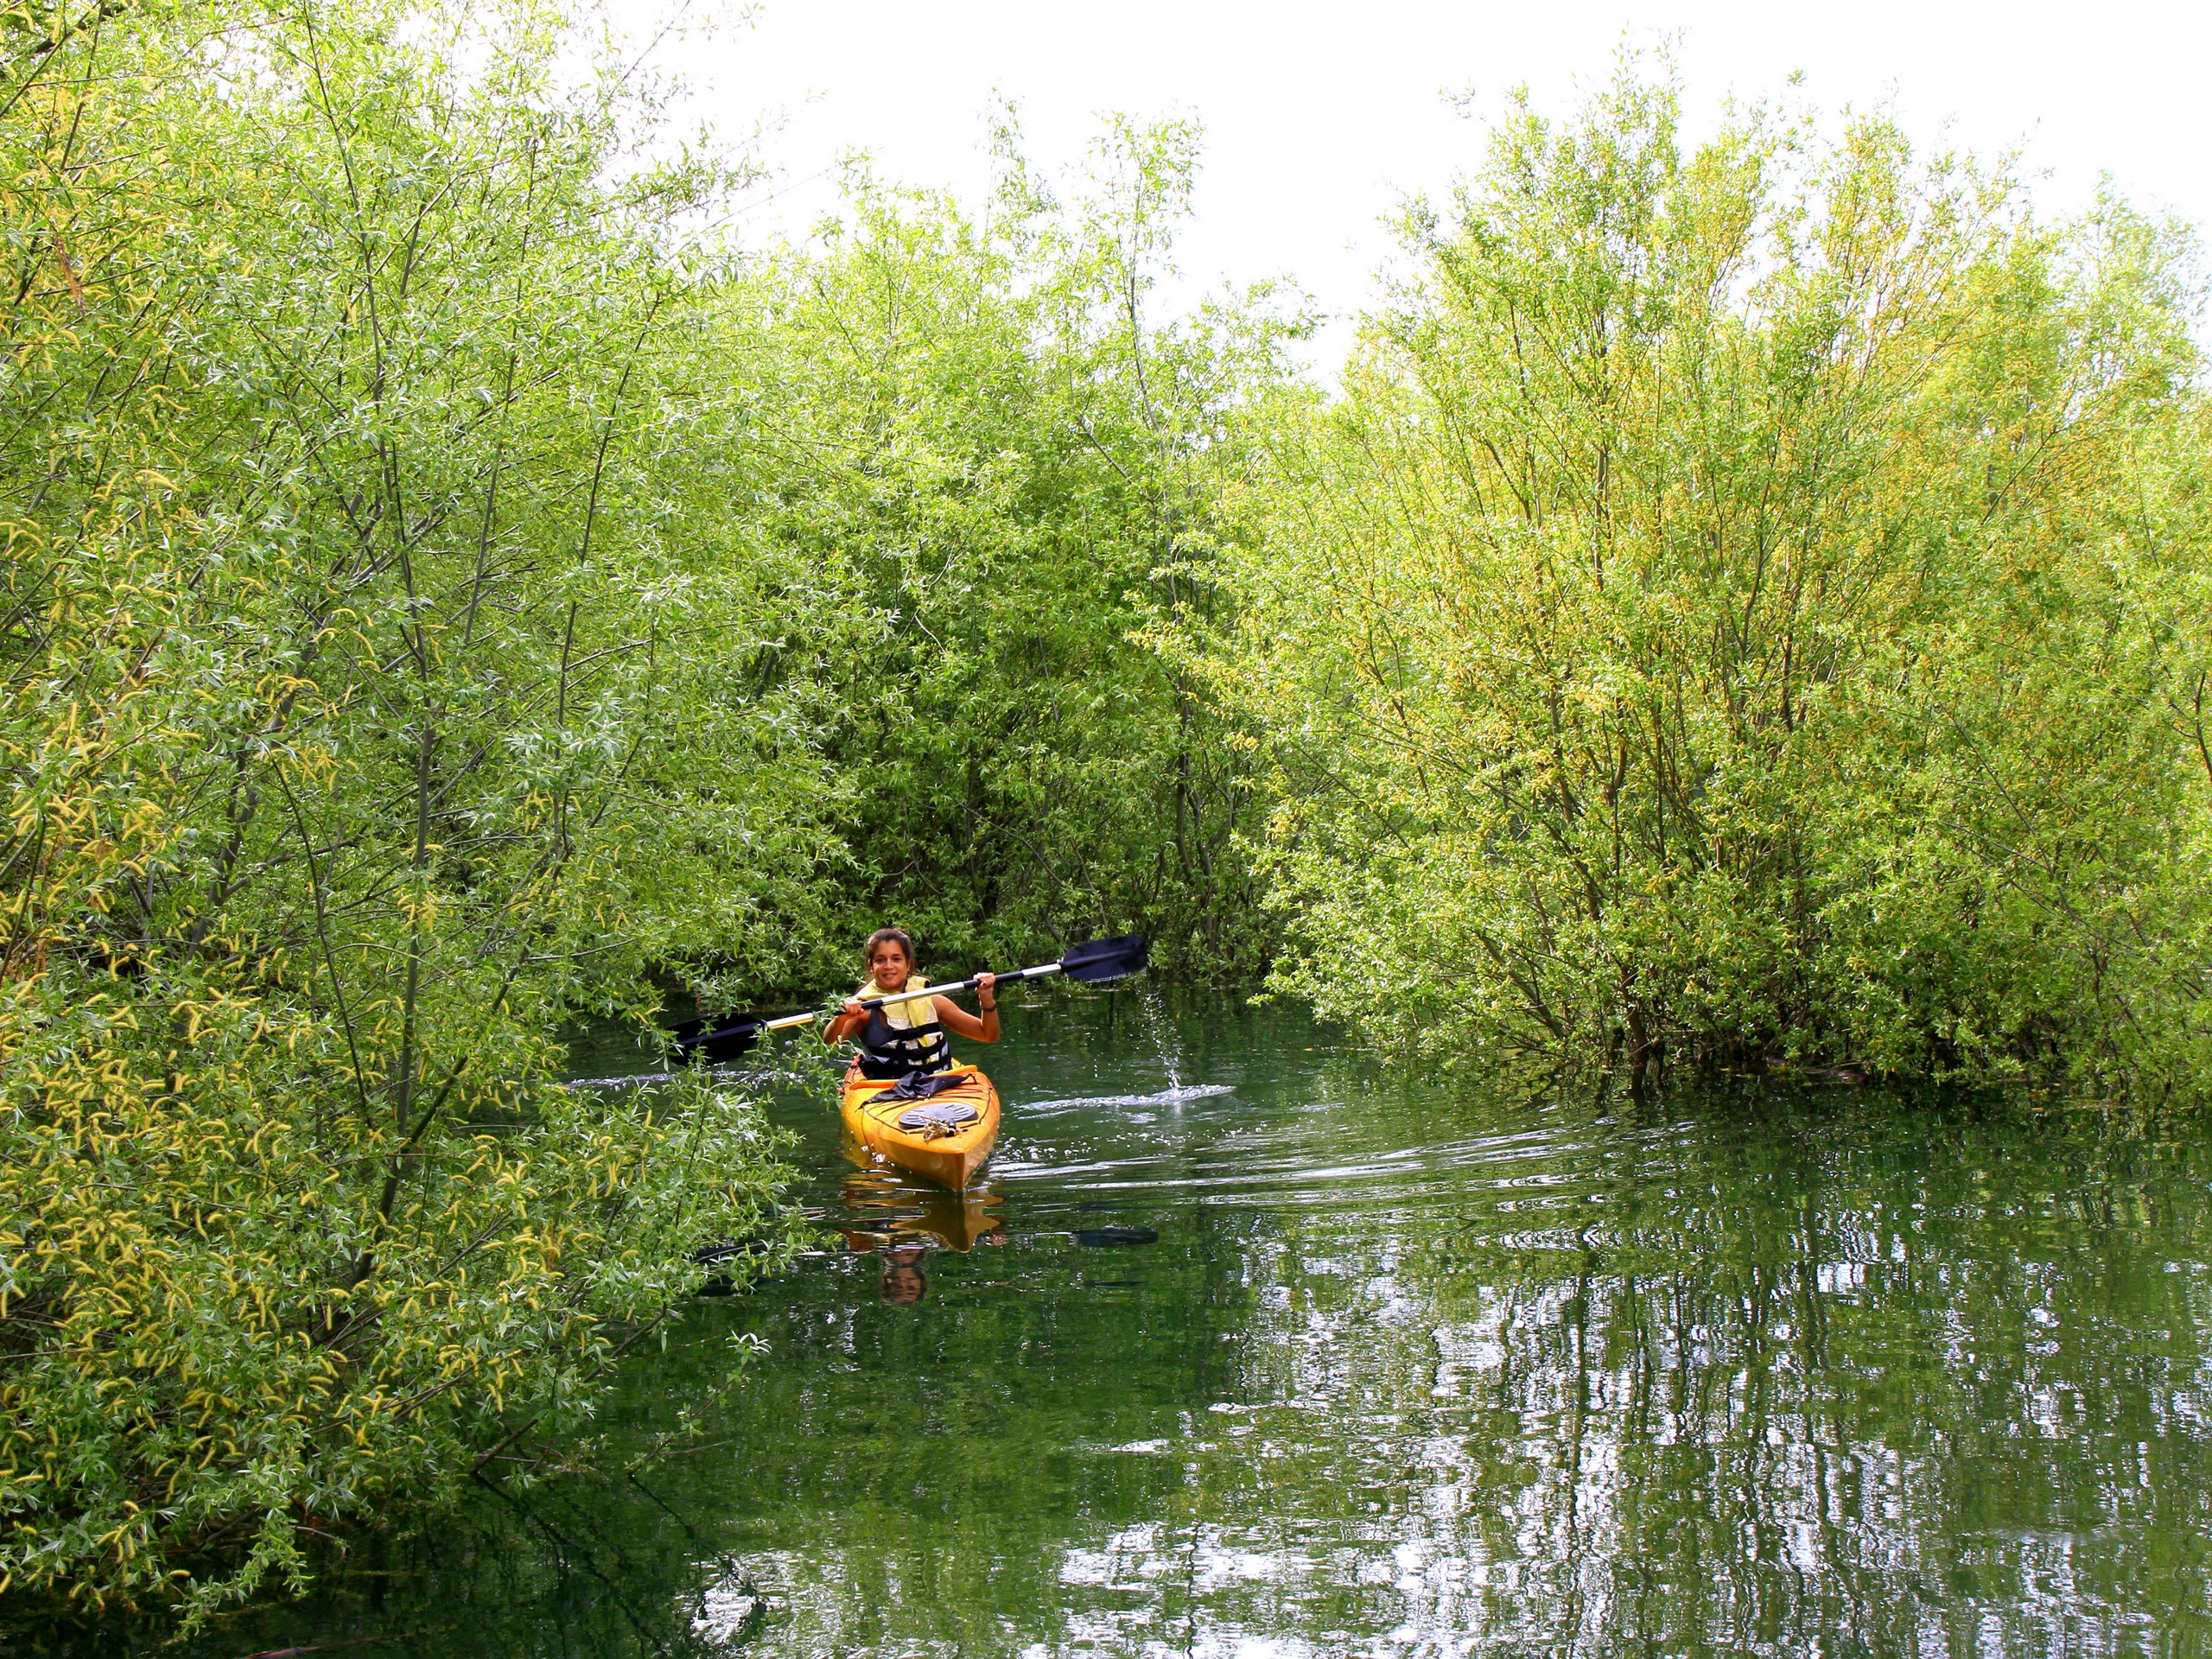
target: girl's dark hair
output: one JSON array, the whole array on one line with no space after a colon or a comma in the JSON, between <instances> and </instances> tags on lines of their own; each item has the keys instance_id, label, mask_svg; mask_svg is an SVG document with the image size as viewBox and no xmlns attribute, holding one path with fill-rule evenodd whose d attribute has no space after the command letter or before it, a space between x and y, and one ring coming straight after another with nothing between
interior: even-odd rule
<instances>
[{"instance_id":1,"label":"girl's dark hair","mask_svg":"<svg viewBox=\"0 0 2212 1659\"><path fill-rule=\"evenodd\" d=\"M870 935L864 948L864 963L872 967L874 949L881 944L894 942L900 944L908 957L910 973L917 967L917 951L912 937L906 930L896 927L883 927L877 930Z\"/></svg>"}]
</instances>

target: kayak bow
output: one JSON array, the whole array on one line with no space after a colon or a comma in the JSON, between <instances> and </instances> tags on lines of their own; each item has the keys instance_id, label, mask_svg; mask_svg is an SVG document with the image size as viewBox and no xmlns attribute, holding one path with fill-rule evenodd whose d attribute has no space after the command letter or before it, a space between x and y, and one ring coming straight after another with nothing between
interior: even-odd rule
<instances>
[{"instance_id":1,"label":"kayak bow","mask_svg":"<svg viewBox=\"0 0 2212 1659\"><path fill-rule=\"evenodd\" d=\"M898 1084L893 1081L866 1078L855 1068L846 1072L841 1098L841 1114L846 1128L865 1148L893 1165L957 1192L965 1191L992 1150L1001 1123L1001 1102L987 1076L973 1065L959 1065L944 1075L962 1080L924 1100L885 1098Z\"/></svg>"}]
</instances>

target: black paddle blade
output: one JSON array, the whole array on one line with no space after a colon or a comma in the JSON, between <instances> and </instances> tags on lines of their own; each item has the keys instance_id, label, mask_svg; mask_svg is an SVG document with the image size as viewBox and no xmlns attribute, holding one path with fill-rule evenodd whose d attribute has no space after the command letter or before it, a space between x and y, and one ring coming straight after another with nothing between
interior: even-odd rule
<instances>
[{"instance_id":1,"label":"black paddle blade","mask_svg":"<svg viewBox=\"0 0 2212 1659\"><path fill-rule=\"evenodd\" d=\"M1143 971L1149 964L1148 942L1141 936L1132 934L1090 941L1073 947L1062 958L1059 965L1065 976L1081 982L1099 982Z\"/></svg>"},{"instance_id":2,"label":"black paddle blade","mask_svg":"<svg viewBox=\"0 0 2212 1659\"><path fill-rule=\"evenodd\" d=\"M712 1065L731 1062L752 1049L763 1021L756 1019L741 1019L727 1015L710 1020L703 1018L681 1022L675 1029L675 1043L671 1058L677 1064L705 1063Z\"/></svg>"}]
</instances>

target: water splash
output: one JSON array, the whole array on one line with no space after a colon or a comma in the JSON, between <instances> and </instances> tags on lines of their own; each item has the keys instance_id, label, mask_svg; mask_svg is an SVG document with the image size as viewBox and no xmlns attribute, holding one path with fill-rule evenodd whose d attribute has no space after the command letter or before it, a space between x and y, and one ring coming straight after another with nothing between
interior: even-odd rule
<instances>
[{"instance_id":1,"label":"water splash","mask_svg":"<svg viewBox=\"0 0 2212 1659\"><path fill-rule=\"evenodd\" d=\"M1183 1054L1171 1020L1157 988L1148 976L1140 978L1135 987L1139 1005L1144 1014L1149 1036L1168 1080L1167 1097L1181 1096L1183 1090Z\"/></svg>"},{"instance_id":2,"label":"water splash","mask_svg":"<svg viewBox=\"0 0 2212 1659\"><path fill-rule=\"evenodd\" d=\"M1066 1097L1020 1103L1017 1109L1027 1116L1094 1107L1139 1107L1179 1104L1186 1102L1235 1093L1234 1084L1186 1084L1151 1094Z\"/></svg>"}]
</instances>

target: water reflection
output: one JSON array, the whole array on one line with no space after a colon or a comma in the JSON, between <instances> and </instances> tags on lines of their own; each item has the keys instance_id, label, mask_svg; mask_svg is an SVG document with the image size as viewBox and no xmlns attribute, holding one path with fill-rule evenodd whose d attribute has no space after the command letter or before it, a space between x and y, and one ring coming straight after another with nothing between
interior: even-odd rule
<instances>
[{"instance_id":1,"label":"water reflection","mask_svg":"<svg viewBox=\"0 0 2212 1659\"><path fill-rule=\"evenodd\" d=\"M843 1179L836 1211L827 1218L842 1232L849 1249L861 1253L904 1246L941 1247L964 1253L980 1243L1004 1244L1006 1238L1001 1194L988 1179L958 1194L907 1175L886 1164L876 1164ZM865 1161L866 1152L852 1142L847 1155Z\"/></svg>"},{"instance_id":2,"label":"water reflection","mask_svg":"<svg viewBox=\"0 0 2212 1659\"><path fill-rule=\"evenodd\" d=\"M1007 1239L999 1193L987 1182L957 1193L909 1176L875 1157L854 1137L847 1136L842 1148L847 1158L862 1167L844 1179L839 1195L839 1212L830 1218L852 1253L874 1256L880 1270L876 1295L887 1305L907 1306L921 1301L928 1291L926 1256L933 1248L965 1253L980 1244L1003 1245Z\"/></svg>"},{"instance_id":3,"label":"water reflection","mask_svg":"<svg viewBox=\"0 0 2212 1659\"><path fill-rule=\"evenodd\" d=\"M760 1294L700 1303L675 1345L629 1374L612 1427L641 1447L729 1364L734 1333L767 1341L743 1417L625 1478L569 1481L493 1499L415 1537L369 1541L309 1607L244 1618L200 1652L222 1658L293 1643L378 1640L410 1654L1217 1654L2190 1652L2212 1635L2207 1586L2212 1246L2202 1145L2114 1138L2089 1117L1851 1092L1560 1100L1378 1074L1285 1015L1182 1020L1168 1079L1148 1026L1067 1001L1011 1030L992 1067L1008 1103L1003 1141L982 1188L947 1194L840 1157L834 1109L792 1100L824 1249ZM1128 1249L1083 1243L1119 1229Z\"/></svg>"}]
</instances>

